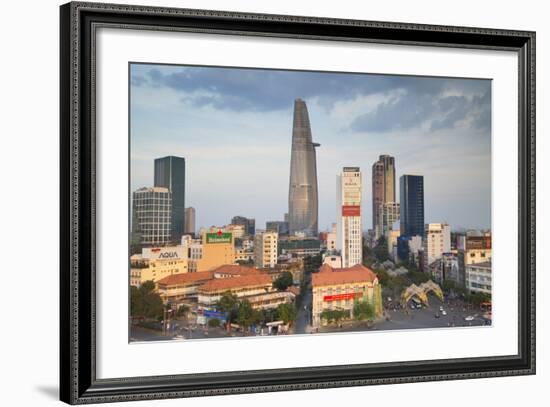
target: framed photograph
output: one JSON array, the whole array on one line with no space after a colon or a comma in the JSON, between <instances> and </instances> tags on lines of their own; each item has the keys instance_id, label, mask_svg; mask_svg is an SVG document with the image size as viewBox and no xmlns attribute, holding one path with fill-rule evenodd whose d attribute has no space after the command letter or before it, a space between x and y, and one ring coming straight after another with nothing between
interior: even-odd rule
<instances>
[{"instance_id":1,"label":"framed photograph","mask_svg":"<svg viewBox=\"0 0 550 407\"><path fill-rule=\"evenodd\" d=\"M459 379L535 373L535 32L504 30L72 2L60 7L61 105L61 310L61 400L73 404Z\"/></svg>"}]
</instances>

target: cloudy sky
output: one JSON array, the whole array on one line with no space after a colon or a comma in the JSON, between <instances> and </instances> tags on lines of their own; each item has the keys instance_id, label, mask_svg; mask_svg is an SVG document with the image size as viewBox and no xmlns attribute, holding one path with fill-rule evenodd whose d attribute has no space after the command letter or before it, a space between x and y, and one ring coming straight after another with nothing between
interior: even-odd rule
<instances>
[{"instance_id":1,"label":"cloudy sky","mask_svg":"<svg viewBox=\"0 0 550 407\"><path fill-rule=\"evenodd\" d=\"M249 69L132 64L130 77L131 123L131 189L153 185L153 158L171 155L186 157L186 206L196 207L197 227L228 224L233 215L254 216L258 228L265 227L265 220L281 220L288 209L288 187L294 98L302 98L307 102L314 141L322 144L317 150L319 194L319 229L327 229L336 219L336 176L343 166L359 166L363 172L363 222L365 228L371 228L372 216L371 166L382 153L395 156L397 192L399 196L398 179L403 174L423 174L425 186L425 222L449 222L453 228L488 228L491 222L491 86L490 80Z\"/></svg>"}]
</instances>

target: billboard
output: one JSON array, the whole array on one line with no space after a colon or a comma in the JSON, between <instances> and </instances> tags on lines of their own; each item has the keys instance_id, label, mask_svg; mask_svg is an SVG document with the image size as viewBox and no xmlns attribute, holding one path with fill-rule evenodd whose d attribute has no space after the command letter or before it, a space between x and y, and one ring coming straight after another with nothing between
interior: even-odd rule
<instances>
[{"instance_id":1,"label":"billboard","mask_svg":"<svg viewBox=\"0 0 550 407\"><path fill-rule=\"evenodd\" d=\"M206 236L206 243L232 243L232 233L228 232L222 232L218 231L220 232L211 233L207 233Z\"/></svg>"},{"instance_id":2,"label":"billboard","mask_svg":"<svg viewBox=\"0 0 550 407\"><path fill-rule=\"evenodd\" d=\"M355 216L359 216L361 215L360 211L361 207L358 205L343 205L342 208L342 216L346 217Z\"/></svg>"},{"instance_id":3,"label":"billboard","mask_svg":"<svg viewBox=\"0 0 550 407\"><path fill-rule=\"evenodd\" d=\"M187 259L187 254L185 248L182 246L170 246L168 247L161 247L143 248L142 254L144 259L155 260L170 260Z\"/></svg>"},{"instance_id":4,"label":"billboard","mask_svg":"<svg viewBox=\"0 0 550 407\"><path fill-rule=\"evenodd\" d=\"M323 301L326 302L339 301L344 300L348 300L356 298L362 297L363 294L360 292L354 293L356 292L351 292L353 293L347 293L332 295L327 295L323 297Z\"/></svg>"}]
</instances>

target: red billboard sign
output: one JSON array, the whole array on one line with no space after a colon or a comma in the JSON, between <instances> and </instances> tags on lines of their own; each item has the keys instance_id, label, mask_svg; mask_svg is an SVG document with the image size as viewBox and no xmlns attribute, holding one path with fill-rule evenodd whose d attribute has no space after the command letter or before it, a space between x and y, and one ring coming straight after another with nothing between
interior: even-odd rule
<instances>
[{"instance_id":1,"label":"red billboard sign","mask_svg":"<svg viewBox=\"0 0 550 407\"><path fill-rule=\"evenodd\" d=\"M363 293L357 293L351 292L353 293L347 293L332 295L328 295L323 297L323 301L328 302L335 301L348 300L353 299L356 297L361 297Z\"/></svg>"},{"instance_id":2,"label":"red billboard sign","mask_svg":"<svg viewBox=\"0 0 550 407\"><path fill-rule=\"evenodd\" d=\"M357 205L343 205L342 208L342 216L346 216L344 217L351 216L360 216L360 209L361 207Z\"/></svg>"}]
</instances>

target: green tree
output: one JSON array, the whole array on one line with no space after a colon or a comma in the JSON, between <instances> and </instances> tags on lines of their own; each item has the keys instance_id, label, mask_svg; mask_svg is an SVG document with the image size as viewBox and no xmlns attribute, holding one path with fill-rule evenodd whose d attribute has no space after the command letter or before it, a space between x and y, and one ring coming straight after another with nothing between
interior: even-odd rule
<instances>
[{"instance_id":1,"label":"green tree","mask_svg":"<svg viewBox=\"0 0 550 407\"><path fill-rule=\"evenodd\" d=\"M143 311L141 301L140 292L138 288L134 286L130 286L130 315L134 317L139 316L143 316Z\"/></svg>"},{"instance_id":2,"label":"green tree","mask_svg":"<svg viewBox=\"0 0 550 407\"><path fill-rule=\"evenodd\" d=\"M253 323L255 314L252 306L249 301L245 299L238 304L237 317L237 321L243 328L247 328L249 326Z\"/></svg>"},{"instance_id":3,"label":"green tree","mask_svg":"<svg viewBox=\"0 0 550 407\"><path fill-rule=\"evenodd\" d=\"M427 273L410 271L407 275L413 283L417 285L421 284L430 280L430 276Z\"/></svg>"},{"instance_id":4,"label":"green tree","mask_svg":"<svg viewBox=\"0 0 550 407\"><path fill-rule=\"evenodd\" d=\"M339 323L338 322L343 319L349 318L349 311L343 310L324 310L321 314L321 318L326 320L329 324L333 322Z\"/></svg>"},{"instance_id":5,"label":"green tree","mask_svg":"<svg viewBox=\"0 0 550 407\"><path fill-rule=\"evenodd\" d=\"M289 324L292 325L297 318L297 312L296 307L292 304L288 303L284 303L279 305L276 310L277 312L277 319L282 320L285 324Z\"/></svg>"},{"instance_id":6,"label":"green tree","mask_svg":"<svg viewBox=\"0 0 550 407\"><path fill-rule=\"evenodd\" d=\"M292 273L288 271L284 271L273 283L273 287L280 291L284 291L285 290L293 284L293 277Z\"/></svg>"},{"instance_id":7,"label":"green tree","mask_svg":"<svg viewBox=\"0 0 550 407\"><path fill-rule=\"evenodd\" d=\"M378 262L383 262L389 259L389 255L387 241L385 237L386 236L381 236L377 241L377 243L374 249L374 253L376 258L377 258Z\"/></svg>"},{"instance_id":8,"label":"green tree","mask_svg":"<svg viewBox=\"0 0 550 407\"><path fill-rule=\"evenodd\" d=\"M131 290L131 302L130 300L131 315L135 316L158 319L163 319L164 308L161 297L155 290L155 283L152 281L146 281L138 288L132 287Z\"/></svg>"},{"instance_id":9,"label":"green tree","mask_svg":"<svg viewBox=\"0 0 550 407\"><path fill-rule=\"evenodd\" d=\"M319 255L311 256L307 256L303 259L305 272L313 272L317 270L321 267L322 263L322 257L319 253Z\"/></svg>"},{"instance_id":10,"label":"green tree","mask_svg":"<svg viewBox=\"0 0 550 407\"><path fill-rule=\"evenodd\" d=\"M372 303L367 300L362 301L355 301L353 309L353 316L355 320L360 321L369 320L373 320L375 316L375 309Z\"/></svg>"},{"instance_id":11,"label":"green tree","mask_svg":"<svg viewBox=\"0 0 550 407\"><path fill-rule=\"evenodd\" d=\"M239 304L237 296L229 291L226 291L220 298L216 303L216 309L223 312L227 313L227 322L230 323L236 320L239 306Z\"/></svg>"},{"instance_id":12,"label":"green tree","mask_svg":"<svg viewBox=\"0 0 550 407\"><path fill-rule=\"evenodd\" d=\"M481 293L470 293L465 295L465 300L470 303L476 306L479 306L482 302L491 301L491 297L489 294Z\"/></svg>"}]
</instances>

